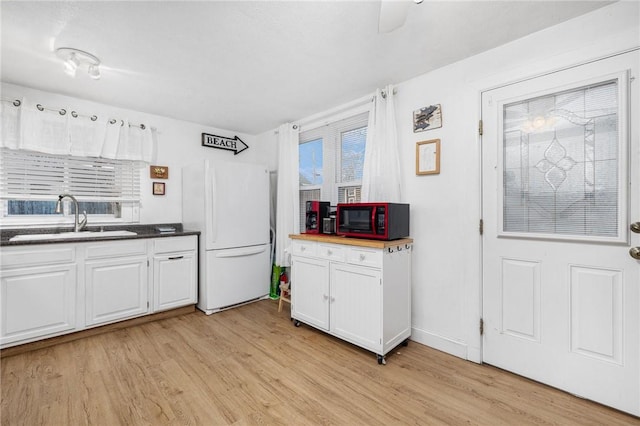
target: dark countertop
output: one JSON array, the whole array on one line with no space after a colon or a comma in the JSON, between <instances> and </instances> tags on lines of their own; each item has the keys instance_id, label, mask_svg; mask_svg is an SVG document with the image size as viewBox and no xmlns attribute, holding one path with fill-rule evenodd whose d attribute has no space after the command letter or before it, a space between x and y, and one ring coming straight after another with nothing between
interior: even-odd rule
<instances>
[{"instance_id":1,"label":"dark countertop","mask_svg":"<svg viewBox=\"0 0 640 426\"><path fill-rule=\"evenodd\" d=\"M88 226L82 231L95 231L93 232L123 230L135 232L136 235L97 237L93 238L89 237L37 240L9 241L12 237L17 235L30 234L44 234L66 232L72 232L74 227L40 228L24 228L6 229L0 231L0 246L16 246L40 244L55 244L73 242L89 242L115 240L170 237L194 235L200 235L200 231L185 231L181 223L173 223L169 224L153 224L131 225L95 226ZM177 232L165 233L161 233L155 229L159 226L170 226L175 228Z\"/></svg>"}]
</instances>

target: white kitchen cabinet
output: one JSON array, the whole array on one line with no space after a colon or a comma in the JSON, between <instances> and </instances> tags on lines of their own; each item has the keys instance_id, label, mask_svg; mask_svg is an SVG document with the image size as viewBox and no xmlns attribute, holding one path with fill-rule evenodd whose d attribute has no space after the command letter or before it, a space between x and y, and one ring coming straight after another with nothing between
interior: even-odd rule
<instances>
[{"instance_id":1,"label":"white kitchen cabinet","mask_svg":"<svg viewBox=\"0 0 640 426\"><path fill-rule=\"evenodd\" d=\"M72 330L76 327L76 294L77 264L75 258L75 252L72 245L66 244L57 246L37 247L20 247L9 252L3 252L0 303L2 316L1 320L0 345L5 345L20 341L45 337Z\"/></svg>"},{"instance_id":2,"label":"white kitchen cabinet","mask_svg":"<svg viewBox=\"0 0 640 426\"><path fill-rule=\"evenodd\" d=\"M197 299L197 236L185 236L181 237L158 239L154 240L153 295L153 310L157 312L196 303Z\"/></svg>"},{"instance_id":3,"label":"white kitchen cabinet","mask_svg":"<svg viewBox=\"0 0 640 426\"><path fill-rule=\"evenodd\" d=\"M382 335L380 327L382 316L381 300L382 296L382 281L380 269L370 268L332 262L331 267L331 283L330 316L331 330L336 336L374 352L380 353Z\"/></svg>"},{"instance_id":4,"label":"white kitchen cabinet","mask_svg":"<svg viewBox=\"0 0 640 426\"><path fill-rule=\"evenodd\" d=\"M149 311L148 288L148 264L146 240L129 240L97 243L90 243L85 248L85 326L93 326L112 322L145 314Z\"/></svg>"},{"instance_id":5,"label":"white kitchen cabinet","mask_svg":"<svg viewBox=\"0 0 640 426\"><path fill-rule=\"evenodd\" d=\"M197 235L155 237L64 243L32 244L2 247L0 275L0 348L5 348L166 310L195 304L197 300Z\"/></svg>"},{"instance_id":6,"label":"white kitchen cabinet","mask_svg":"<svg viewBox=\"0 0 640 426\"><path fill-rule=\"evenodd\" d=\"M303 235L292 235L291 289L292 293L291 315L297 325L304 323L378 354L378 363L385 363L385 355L397 345L406 343L411 333L411 284L410 277L412 240L378 241L351 239L321 235Z\"/></svg>"},{"instance_id":7,"label":"white kitchen cabinet","mask_svg":"<svg viewBox=\"0 0 640 426\"><path fill-rule=\"evenodd\" d=\"M329 330L329 261L322 259L300 257L296 256L294 262L292 262L292 283L295 282L296 290L291 292L292 310L292 317L305 323L324 330Z\"/></svg>"}]
</instances>

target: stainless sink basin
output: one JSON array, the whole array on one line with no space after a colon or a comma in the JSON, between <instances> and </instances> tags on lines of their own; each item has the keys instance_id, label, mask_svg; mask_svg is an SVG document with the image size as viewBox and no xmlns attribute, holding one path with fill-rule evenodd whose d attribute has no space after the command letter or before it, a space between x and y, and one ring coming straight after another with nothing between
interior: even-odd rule
<instances>
[{"instance_id":1,"label":"stainless sink basin","mask_svg":"<svg viewBox=\"0 0 640 426\"><path fill-rule=\"evenodd\" d=\"M101 238L137 235L137 233L135 232L123 230L116 230L112 231L91 231L71 232L67 232L43 234L25 234L17 235L11 238L10 241L22 241L45 240L75 239L90 238Z\"/></svg>"}]
</instances>

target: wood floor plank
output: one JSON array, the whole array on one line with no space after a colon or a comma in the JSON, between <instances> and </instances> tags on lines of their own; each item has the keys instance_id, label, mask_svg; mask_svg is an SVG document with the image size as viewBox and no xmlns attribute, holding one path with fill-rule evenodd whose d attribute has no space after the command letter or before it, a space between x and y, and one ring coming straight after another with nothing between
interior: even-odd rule
<instances>
[{"instance_id":1,"label":"wood floor plank","mask_svg":"<svg viewBox=\"0 0 640 426\"><path fill-rule=\"evenodd\" d=\"M640 425L639 419L487 365L477 365L413 342L388 354L386 367L378 365L374 354L307 326L293 327L287 307L278 314L276 301L265 300L209 316L196 312L60 343L53 346L1 357L1 384L0 420L3 425L306 425L330 424L403 425Z\"/></svg>"}]
</instances>

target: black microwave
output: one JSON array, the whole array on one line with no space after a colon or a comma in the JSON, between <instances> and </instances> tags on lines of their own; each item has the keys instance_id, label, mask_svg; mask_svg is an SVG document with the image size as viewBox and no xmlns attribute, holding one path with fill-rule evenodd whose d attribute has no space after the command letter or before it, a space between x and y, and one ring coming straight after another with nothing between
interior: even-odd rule
<instances>
[{"instance_id":1,"label":"black microwave","mask_svg":"<svg viewBox=\"0 0 640 426\"><path fill-rule=\"evenodd\" d=\"M392 240L407 237L409 236L409 204L378 202L360 203L338 204L336 215L336 234L350 237L355 237L385 240Z\"/></svg>"}]
</instances>

